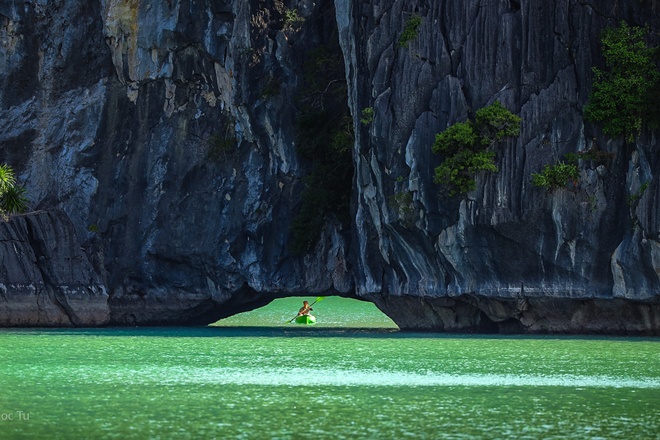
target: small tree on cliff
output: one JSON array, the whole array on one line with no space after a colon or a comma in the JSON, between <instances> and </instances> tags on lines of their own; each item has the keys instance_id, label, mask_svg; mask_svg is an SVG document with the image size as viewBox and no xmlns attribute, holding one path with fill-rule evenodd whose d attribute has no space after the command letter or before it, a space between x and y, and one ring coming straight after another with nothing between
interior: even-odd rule
<instances>
[{"instance_id":1,"label":"small tree on cliff","mask_svg":"<svg viewBox=\"0 0 660 440\"><path fill-rule=\"evenodd\" d=\"M521 118L511 113L496 100L494 103L477 111L475 121L467 121L454 124L441 133L437 134L432 148L434 153L443 155L445 159L435 170L434 182L447 186L450 196L468 192L476 188L475 178L477 173L483 171L498 172L495 162L495 153L491 148L506 138L517 136L520 131Z\"/></svg>"},{"instance_id":2,"label":"small tree on cliff","mask_svg":"<svg viewBox=\"0 0 660 440\"><path fill-rule=\"evenodd\" d=\"M6 218L9 214L16 213L21 213L27 211L28 201L25 196L25 188L16 184L14 173L13 169L6 164L0 164L0 215Z\"/></svg>"},{"instance_id":3,"label":"small tree on cliff","mask_svg":"<svg viewBox=\"0 0 660 440\"><path fill-rule=\"evenodd\" d=\"M585 116L590 120L602 123L604 133L612 137L622 136L630 143L643 127L656 128L660 125L660 71L658 67L659 47L649 47L646 42L649 32L648 28L632 27L622 20L619 27L606 29L600 39L607 69L603 70L593 67L594 79L593 87L588 104L584 107Z\"/></svg>"}]
</instances>

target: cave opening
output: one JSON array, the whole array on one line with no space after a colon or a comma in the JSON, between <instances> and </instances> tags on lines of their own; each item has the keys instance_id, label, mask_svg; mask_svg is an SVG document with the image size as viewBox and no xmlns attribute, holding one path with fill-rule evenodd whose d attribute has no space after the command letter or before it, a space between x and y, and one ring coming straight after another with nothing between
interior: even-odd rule
<instances>
[{"instance_id":1,"label":"cave opening","mask_svg":"<svg viewBox=\"0 0 660 440\"><path fill-rule=\"evenodd\" d=\"M230 316L219 320L209 325L215 327L285 327L297 328L304 327L291 322L306 299L312 306L313 310L311 314L316 318L316 323L311 327L318 328L336 328L383 329L395 331L400 328L386 315L375 306L372 302L337 296L316 297L312 296L294 296L275 299L264 306Z\"/></svg>"}]
</instances>

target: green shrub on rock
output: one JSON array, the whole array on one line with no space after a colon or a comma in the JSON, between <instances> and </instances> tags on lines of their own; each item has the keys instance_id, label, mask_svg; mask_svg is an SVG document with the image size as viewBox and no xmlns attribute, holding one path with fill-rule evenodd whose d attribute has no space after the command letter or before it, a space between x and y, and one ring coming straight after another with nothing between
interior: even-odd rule
<instances>
[{"instance_id":1,"label":"green shrub on rock","mask_svg":"<svg viewBox=\"0 0 660 440\"><path fill-rule=\"evenodd\" d=\"M612 137L623 136L630 143L644 126L656 129L660 124L660 71L658 67L658 58L660 48L647 46L646 40L650 31L646 28L632 27L622 21L619 27L605 29L601 41L606 67L606 71L593 67L594 79L592 91L584 112L587 119L602 123L604 133Z\"/></svg>"},{"instance_id":2,"label":"green shrub on rock","mask_svg":"<svg viewBox=\"0 0 660 440\"><path fill-rule=\"evenodd\" d=\"M28 206L28 199L25 197L26 189L21 186L16 185L7 189L2 195L0 199L0 211L6 214L19 213L27 212Z\"/></svg>"},{"instance_id":3,"label":"green shrub on rock","mask_svg":"<svg viewBox=\"0 0 660 440\"><path fill-rule=\"evenodd\" d=\"M373 107L367 107L362 110L361 115L360 121L363 125L367 125L373 122L374 118L374 111Z\"/></svg>"},{"instance_id":4,"label":"green shrub on rock","mask_svg":"<svg viewBox=\"0 0 660 440\"><path fill-rule=\"evenodd\" d=\"M410 42L417 38L419 33L419 28L422 22L422 18L417 14L412 14L407 20L403 31L400 37L399 42L399 47L407 48Z\"/></svg>"},{"instance_id":5,"label":"green shrub on rock","mask_svg":"<svg viewBox=\"0 0 660 440\"><path fill-rule=\"evenodd\" d=\"M25 195L25 188L16 184L13 168L6 164L0 164L0 215L5 217L13 213L22 213L28 210L28 201Z\"/></svg>"},{"instance_id":6,"label":"green shrub on rock","mask_svg":"<svg viewBox=\"0 0 660 440\"><path fill-rule=\"evenodd\" d=\"M6 164L0 164L0 194L2 194L9 188L13 187L15 183L14 173L12 168Z\"/></svg>"},{"instance_id":7,"label":"green shrub on rock","mask_svg":"<svg viewBox=\"0 0 660 440\"><path fill-rule=\"evenodd\" d=\"M478 172L498 172L495 162L495 152L490 148L509 137L517 136L520 131L521 118L505 109L500 102L496 101L492 104L477 111L475 121L467 121L454 124L441 133L437 134L432 149L434 153L444 155L444 160L435 170L435 182L447 187L450 196L466 193L476 188L475 178Z\"/></svg>"},{"instance_id":8,"label":"green shrub on rock","mask_svg":"<svg viewBox=\"0 0 660 440\"><path fill-rule=\"evenodd\" d=\"M579 176L578 167L574 164L567 164L562 162L552 165L546 165L541 173L533 173L531 176L532 185L539 187L544 188L550 191L554 189L565 187L570 182L577 182Z\"/></svg>"}]
</instances>

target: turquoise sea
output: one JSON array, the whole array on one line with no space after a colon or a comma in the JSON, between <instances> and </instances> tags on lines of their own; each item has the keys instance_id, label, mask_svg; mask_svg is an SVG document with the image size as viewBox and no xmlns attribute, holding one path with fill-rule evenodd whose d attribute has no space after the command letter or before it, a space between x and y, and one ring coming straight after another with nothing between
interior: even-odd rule
<instances>
[{"instance_id":1,"label":"turquoise sea","mask_svg":"<svg viewBox=\"0 0 660 440\"><path fill-rule=\"evenodd\" d=\"M330 296L313 307L319 323L310 327L284 323L294 316L304 298L280 299L261 309L229 318L207 328L15 329L0 329L0 439L527 439L660 439L660 338L462 335L403 333L371 304Z\"/></svg>"}]
</instances>

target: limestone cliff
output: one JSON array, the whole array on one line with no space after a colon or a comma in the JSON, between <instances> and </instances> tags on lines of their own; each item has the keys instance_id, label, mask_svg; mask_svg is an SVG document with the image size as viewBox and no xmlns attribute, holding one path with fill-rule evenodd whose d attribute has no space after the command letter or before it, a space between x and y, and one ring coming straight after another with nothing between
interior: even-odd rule
<instances>
[{"instance_id":1,"label":"limestone cliff","mask_svg":"<svg viewBox=\"0 0 660 440\"><path fill-rule=\"evenodd\" d=\"M88 320L67 312L56 318L12 321L5 306L24 294L15 287L25 281L12 269L2 273L1 325L202 324L291 295L335 293L373 301L403 328L455 331L488 331L660 333L660 199L657 133L645 132L632 147L603 136L598 126L585 122L581 112L591 88L591 66L602 64L598 41L599 32L622 19L659 29L658 2L565 0L543 2L470 0L465 2L393 0L256 1L116 0L82 2L13 0L0 4L0 160L15 167L35 208L56 212L59 224L73 224L53 243L77 243L85 251L78 270L89 275L88 291L99 308ZM319 48L331 47L338 39L345 63L346 103L352 113L354 173L350 222L330 213L318 242L302 256L291 251L291 226L300 211L313 162L301 155L297 129L307 85L314 82L305 66ZM498 150L498 172L479 177L477 189L464 197L447 198L433 181L433 169L441 159L430 152L435 134L497 99L523 119L521 135ZM587 150L594 145L614 156L606 166L581 163L580 186L547 193L530 185L530 175L566 153ZM421 18L418 34L404 47L398 40L412 14ZM359 120L363 109L373 108L373 121L365 124ZM4 247L2 258L16 264L10 247ZM47 294L52 305L70 294ZM70 282L44 280L49 290ZM9 234L13 242L35 243ZM32 215L11 222L32 222ZM46 258L69 258L54 252Z\"/></svg>"},{"instance_id":2,"label":"limestone cliff","mask_svg":"<svg viewBox=\"0 0 660 440\"><path fill-rule=\"evenodd\" d=\"M108 298L104 285L75 239L73 226L64 213L55 211L13 217L9 222L0 222L0 315L4 326L35 326L105 325L110 322Z\"/></svg>"},{"instance_id":3,"label":"limestone cliff","mask_svg":"<svg viewBox=\"0 0 660 440\"><path fill-rule=\"evenodd\" d=\"M548 331L659 330L660 220L656 213L660 196L657 133L645 133L631 150L601 135L598 127L585 122L581 113L592 85L591 65L602 63L598 42L601 31L621 19L658 28L658 3L614 2L606 8L599 2L556 1L539 3L510 1L426 2L388 1L367 8L363 3L344 1L339 8L338 19L350 82L350 103L354 116L366 108L374 108L374 122L356 133L356 217L354 238L357 250L355 276L358 295L370 298L401 326L452 329L474 328L519 331ZM498 173L481 176L476 190L461 198L438 197L438 187L432 184L433 167L439 163L430 150L435 134L497 99L523 118L521 136L498 151ZM531 175L570 152L586 151L594 146L614 156L607 166L580 163L580 186L548 192L530 185ZM417 37L404 48L396 42L412 14L422 18Z\"/></svg>"}]
</instances>

